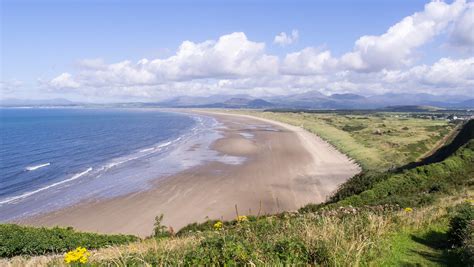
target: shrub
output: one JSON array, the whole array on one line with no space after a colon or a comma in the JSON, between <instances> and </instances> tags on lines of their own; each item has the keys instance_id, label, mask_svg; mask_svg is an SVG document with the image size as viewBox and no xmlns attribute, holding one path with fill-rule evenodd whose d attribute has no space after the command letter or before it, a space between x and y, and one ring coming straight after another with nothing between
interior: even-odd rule
<instances>
[{"instance_id":1,"label":"shrub","mask_svg":"<svg viewBox=\"0 0 474 267\"><path fill-rule=\"evenodd\" d=\"M155 219L153 234L153 237L156 238L168 237L172 234L171 233L166 226L162 225L162 221L164 216L162 213L160 216L156 216Z\"/></svg>"},{"instance_id":2,"label":"shrub","mask_svg":"<svg viewBox=\"0 0 474 267\"><path fill-rule=\"evenodd\" d=\"M11 257L19 255L41 255L49 253L62 253L81 247L85 247L89 249L95 249L108 246L127 243L138 240L140 238L130 235L106 235L91 233L75 232L72 227L66 228L38 228L15 225L16 224L0 224L0 257Z\"/></svg>"},{"instance_id":3,"label":"shrub","mask_svg":"<svg viewBox=\"0 0 474 267\"><path fill-rule=\"evenodd\" d=\"M449 239L450 243L454 246L462 246L464 241L469 238L470 233L469 232L471 224L474 219L474 208L472 204L468 203L464 203L455 207L455 210L451 213L455 213L450 220L450 228L448 232Z\"/></svg>"},{"instance_id":4,"label":"shrub","mask_svg":"<svg viewBox=\"0 0 474 267\"><path fill-rule=\"evenodd\" d=\"M466 186L473 177L474 169L474 140L471 140L452 155L443 161L405 170L397 173L364 173L353 177L348 182L341 186L337 192L330 198L331 202L336 202L336 205L351 205L355 206L366 205L391 204L397 204L401 206L411 206L415 207L432 203L436 199L435 195L439 195L442 193L448 193L459 188Z\"/></svg>"},{"instance_id":5,"label":"shrub","mask_svg":"<svg viewBox=\"0 0 474 267\"><path fill-rule=\"evenodd\" d=\"M450 220L450 227L448 232L448 236L450 244L454 247L460 256L461 260L469 266L474 266L474 206L470 203L464 203L458 205L451 213L453 214Z\"/></svg>"},{"instance_id":6,"label":"shrub","mask_svg":"<svg viewBox=\"0 0 474 267\"><path fill-rule=\"evenodd\" d=\"M347 132L351 132L358 131L362 130L366 128L366 126L362 125L347 125L346 123L346 125L342 127L342 130Z\"/></svg>"}]
</instances>

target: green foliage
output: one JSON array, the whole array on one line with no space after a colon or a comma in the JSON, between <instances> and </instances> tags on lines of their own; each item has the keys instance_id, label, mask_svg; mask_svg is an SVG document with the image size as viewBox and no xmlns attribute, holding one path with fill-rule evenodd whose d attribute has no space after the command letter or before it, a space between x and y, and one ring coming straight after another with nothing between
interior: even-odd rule
<instances>
[{"instance_id":1,"label":"green foliage","mask_svg":"<svg viewBox=\"0 0 474 267\"><path fill-rule=\"evenodd\" d=\"M178 231L177 236L181 236L185 235L189 233L201 232L205 231L214 230L214 224L220 220L208 220L202 223L195 223L189 224L182 228ZM233 220L229 221L226 221L222 222L224 227L226 227L233 226L238 224L237 220ZM256 221L258 217L249 215L250 216L246 216L248 221Z\"/></svg>"},{"instance_id":2,"label":"green foliage","mask_svg":"<svg viewBox=\"0 0 474 267\"><path fill-rule=\"evenodd\" d=\"M344 131L349 132L353 132L362 130L366 128L366 126L362 125L351 125L347 124L342 127L343 132Z\"/></svg>"},{"instance_id":3,"label":"green foliage","mask_svg":"<svg viewBox=\"0 0 474 267\"><path fill-rule=\"evenodd\" d=\"M335 194L330 197L330 202L336 202L341 200L347 197L355 195L367 190L371 189L374 185L381 181L385 180L391 175L388 173L382 173L372 172L363 172L352 177L346 183L342 184Z\"/></svg>"},{"instance_id":4,"label":"green foliage","mask_svg":"<svg viewBox=\"0 0 474 267\"><path fill-rule=\"evenodd\" d=\"M162 221L164 216L162 213L160 216L156 216L155 219L153 232L153 236L154 238L158 238L167 237L171 235L170 231L168 231L168 229L166 226L162 225Z\"/></svg>"},{"instance_id":5,"label":"green foliage","mask_svg":"<svg viewBox=\"0 0 474 267\"><path fill-rule=\"evenodd\" d=\"M397 204L403 207L411 207L429 204L435 199L437 194L444 193L448 193L453 190L466 186L473 177L474 173L474 140L472 140L453 155L442 162L427 165L404 171L400 173L368 174L362 174L351 179L348 183L344 184L341 188L330 200L337 201L339 205L351 205L355 206L366 205L389 204Z\"/></svg>"},{"instance_id":6,"label":"green foliage","mask_svg":"<svg viewBox=\"0 0 474 267\"><path fill-rule=\"evenodd\" d=\"M448 232L449 239L450 243L454 246L462 246L464 240L466 240L469 236L470 226L474 219L474 206L469 203L462 203L455 207L454 211L452 211L453 216L450 220L450 228Z\"/></svg>"},{"instance_id":7,"label":"green foliage","mask_svg":"<svg viewBox=\"0 0 474 267\"><path fill-rule=\"evenodd\" d=\"M90 233L77 232L70 228L38 228L15 225L16 224L0 224L0 257L11 257L19 255L41 255L51 253L63 253L81 246L90 249L94 249L107 246L127 243L139 240L137 237L129 235L105 235Z\"/></svg>"},{"instance_id":8,"label":"green foliage","mask_svg":"<svg viewBox=\"0 0 474 267\"><path fill-rule=\"evenodd\" d=\"M365 113L361 114L353 113L343 115L329 112L310 113L300 112L258 112L246 111L232 111L232 113L242 113L274 120L301 127L319 136L353 159L365 170L382 172L392 168L402 166L410 162L415 161L427 153L440 141L451 132L455 125L450 124L444 120L434 120L423 118L417 118L411 113Z\"/></svg>"},{"instance_id":9,"label":"green foliage","mask_svg":"<svg viewBox=\"0 0 474 267\"><path fill-rule=\"evenodd\" d=\"M469 203L463 203L456 206L451 212L451 217L449 223L449 227L448 236L450 245L455 248L463 262L470 266L474 266L474 208L473 204Z\"/></svg>"},{"instance_id":10,"label":"green foliage","mask_svg":"<svg viewBox=\"0 0 474 267\"><path fill-rule=\"evenodd\" d=\"M187 238L198 241L194 245L181 247L172 252L154 249L141 255L126 256L124 265L132 265L146 262L152 265L216 266L255 265L267 264L272 265L335 265L339 264L346 265L358 261L365 262L371 260L373 251L377 250L381 228L373 226L377 224L373 219L378 221L381 217L370 217L372 213L361 212L353 216L349 216L343 211L338 211L329 216L316 216L312 214L285 213L271 216L255 217L251 220L240 222L233 221L228 223L220 230L204 229L211 224L207 223L194 226L202 230L188 230L177 235L176 239ZM172 244L174 240L165 238L157 241L163 244ZM159 244L153 247L161 248L166 247ZM135 258L144 259L141 261L134 260Z\"/></svg>"}]
</instances>

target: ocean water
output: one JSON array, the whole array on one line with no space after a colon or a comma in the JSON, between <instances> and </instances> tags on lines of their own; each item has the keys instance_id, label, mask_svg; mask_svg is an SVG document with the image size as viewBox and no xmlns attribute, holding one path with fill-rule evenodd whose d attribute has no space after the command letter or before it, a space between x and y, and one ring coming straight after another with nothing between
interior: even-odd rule
<instances>
[{"instance_id":1,"label":"ocean water","mask_svg":"<svg viewBox=\"0 0 474 267\"><path fill-rule=\"evenodd\" d=\"M19 109L0 109L0 221L9 221L23 217L51 211L77 203L81 201L113 197L150 188L153 181L208 161L218 160L228 164L239 164L245 159L223 155L209 149L210 144L221 136L216 129L223 126L211 117L157 111L142 109Z\"/></svg>"}]
</instances>

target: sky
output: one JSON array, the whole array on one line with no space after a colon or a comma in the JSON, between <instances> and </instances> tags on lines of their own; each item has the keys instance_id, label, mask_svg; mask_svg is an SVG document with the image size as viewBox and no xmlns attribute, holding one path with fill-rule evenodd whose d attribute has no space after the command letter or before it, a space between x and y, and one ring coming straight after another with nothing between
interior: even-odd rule
<instances>
[{"instance_id":1,"label":"sky","mask_svg":"<svg viewBox=\"0 0 474 267\"><path fill-rule=\"evenodd\" d=\"M462 0L450 1L387 0L279 1L104 1L47 1L1 0L1 37L0 98L46 99L59 97L73 100L99 102L130 101L156 101L180 95L205 96L217 94L248 94L256 97L293 94L316 90L325 94L342 93L354 93L367 96L388 93L417 93L474 95L474 2Z\"/></svg>"}]
</instances>

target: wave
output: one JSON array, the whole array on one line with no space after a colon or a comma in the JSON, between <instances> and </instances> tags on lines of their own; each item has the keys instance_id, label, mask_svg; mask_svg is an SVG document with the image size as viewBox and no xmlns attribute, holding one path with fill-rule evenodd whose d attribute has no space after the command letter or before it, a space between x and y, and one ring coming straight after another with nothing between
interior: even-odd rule
<instances>
[{"instance_id":1,"label":"wave","mask_svg":"<svg viewBox=\"0 0 474 267\"><path fill-rule=\"evenodd\" d=\"M157 151L159 151L163 148L168 146L180 140L181 138L182 137L177 138L177 139L160 144L159 145L144 149L138 151L139 153L143 153L141 155L133 154L126 157L122 157L118 158L114 161L107 164L103 167L102 166L101 170L107 170L121 164L137 159L141 158L141 157L149 155Z\"/></svg>"},{"instance_id":2,"label":"wave","mask_svg":"<svg viewBox=\"0 0 474 267\"><path fill-rule=\"evenodd\" d=\"M16 200L22 199L28 197L32 195L56 186L75 180L86 174L90 172L93 168L92 167L80 173L75 174L75 175L68 179L60 181L44 187L40 188L36 190L24 193L20 195L4 199L5 200L0 200L0 205L3 204L9 203Z\"/></svg>"},{"instance_id":3,"label":"wave","mask_svg":"<svg viewBox=\"0 0 474 267\"><path fill-rule=\"evenodd\" d=\"M145 152L151 151L155 149L154 147L150 148L140 150L140 152L144 153Z\"/></svg>"},{"instance_id":4,"label":"wave","mask_svg":"<svg viewBox=\"0 0 474 267\"><path fill-rule=\"evenodd\" d=\"M38 169L41 168L45 167L50 165L50 163L45 163L43 164L31 166L26 167L25 170L29 171L33 171Z\"/></svg>"}]
</instances>

